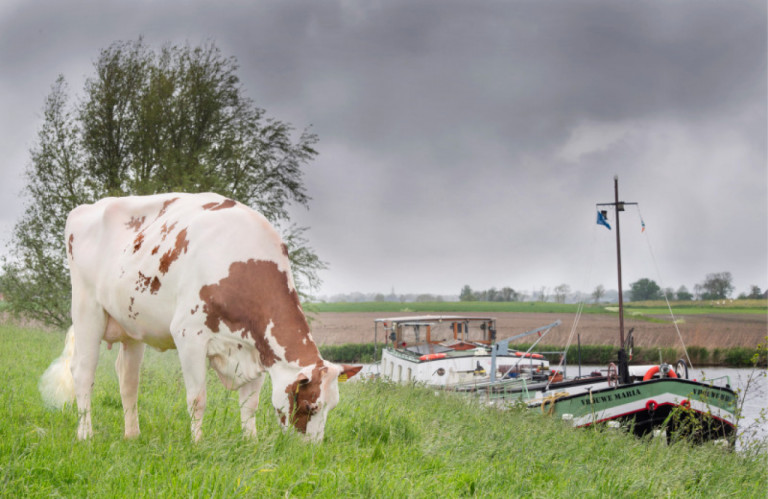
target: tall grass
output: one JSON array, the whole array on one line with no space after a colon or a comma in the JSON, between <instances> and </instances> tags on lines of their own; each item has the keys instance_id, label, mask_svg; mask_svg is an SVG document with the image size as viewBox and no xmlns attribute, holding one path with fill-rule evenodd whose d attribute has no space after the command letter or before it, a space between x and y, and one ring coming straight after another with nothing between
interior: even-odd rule
<instances>
[{"instance_id":1,"label":"tall grass","mask_svg":"<svg viewBox=\"0 0 768 499\"><path fill-rule=\"evenodd\" d=\"M192 444L177 354L148 351L143 365L139 405L142 435L131 441L122 440L122 409L113 365L117 349L102 352L93 397L94 438L85 442L75 441L76 410L50 411L43 408L36 388L38 377L63 346L63 336L0 325L0 496L7 497L345 497L551 497L690 497L765 497L767 456L763 449L735 453L711 444L695 448L680 442L669 447L605 429L575 430L530 411L495 409L452 395L419 388L372 382L341 384L341 404L330 414L324 443L311 445L292 433L280 432L269 399L269 386L265 387L257 416L258 440L241 439L236 394L226 391L209 375L209 399L202 442Z\"/></svg>"}]
</instances>

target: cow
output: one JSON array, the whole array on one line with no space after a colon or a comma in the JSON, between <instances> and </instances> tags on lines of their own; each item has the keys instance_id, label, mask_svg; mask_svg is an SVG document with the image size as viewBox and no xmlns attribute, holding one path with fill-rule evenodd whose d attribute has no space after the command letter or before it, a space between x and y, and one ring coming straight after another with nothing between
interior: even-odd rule
<instances>
[{"instance_id":1,"label":"cow","mask_svg":"<svg viewBox=\"0 0 768 499\"><path fill-rule=\"evenodd\" d=\"M75 208L68 216L65 229L65 241L72 286L72 321L62 354L43 375L40 385L44 398L56 406L76 400L79 417L77 437L82 440L92 436L91 397L101 341L121 344L116 363L125 420L125 438L140 435L137 405L140 366L146 344L159 350L177 349L182 369L193 440L199 441L206 402L206 359L227 389L238 390L243 431L246 436L256 436L254 415L266 372L272 381L272 402L282 429L293 427L310 441L322 441L328 412L339 402L338 382L356 374L361 366L337 365L322 359L310 332L292 277L287 248L265 217L245 205L217 194L170 193L145 196L107 198Z\"/></svg>"}]
</instances>

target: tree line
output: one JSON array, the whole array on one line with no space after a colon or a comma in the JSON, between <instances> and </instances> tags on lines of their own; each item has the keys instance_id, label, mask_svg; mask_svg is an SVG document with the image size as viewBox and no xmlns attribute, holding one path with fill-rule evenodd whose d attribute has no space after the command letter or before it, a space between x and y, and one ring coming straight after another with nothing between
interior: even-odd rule
<instances>
[{"instance_id":1,"label":"tree line","mask_svg":"<svg viewBox=\"0 0 768 499\"><path fill-rule=\"evenodd\" d=\"M643 278L630 284L630 288L623 293L628 301L660 300L665 296L670 300L684 301L699 300L721 300L730 298L734 290L732 273L728 272L706 274L704 281L695 285L691 292L684 285L675 290L671 288L662 289L654 280ZM516 291L510 287L505 287L500 289L492 288L485 290L474 290L468 285L463 286L459 295L460 301L497 301L501 302L516 301L523 301L531 298L537 301L553 301L557 303L565 303L571 294L570 288L566 283L555 287L551 291L545 287L541 287L529 295ZM757 285L751 285L749 293L741 293L736 299L758 299L768 297ZM605 297L607 292L602 285L597 285L589 297L593 302L598 303Z\"/></svg>"}]
</instances>

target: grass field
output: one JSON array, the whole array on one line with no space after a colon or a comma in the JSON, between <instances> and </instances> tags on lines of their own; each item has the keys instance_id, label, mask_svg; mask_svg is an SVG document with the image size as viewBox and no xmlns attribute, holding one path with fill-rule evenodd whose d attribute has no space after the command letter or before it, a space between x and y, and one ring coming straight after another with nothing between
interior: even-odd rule
<instances>
[{"instance_id":1,"label":"grass field","mask_svg":"<svg viewBox=\"0 0 768 499\"><path fill-rule=\"evenodd\" d=\"M758 446L734 453L714 445L690 447L685 442L668 446L605 430L574 430L530 411L492 409L449 394L436 395L432 390L374 382L341 384L341 402L329 417L325 443L312 445L278 429L266 385L257 419L258 441L241 439L236 394L224 390L211 372L203 442L192 444L177 353L148 351L143 365L139 406L142 434L137 440L122 440L122 412L114 365L116 350L103 349L93 396L94 439L86 442L75 441L76 410L53 411L43 408L37 390L37 379L63 346L63 335L0 324L0 496L7 497L445 497L725 497L766 497L768 454Z\"/></svg>"},{"instance_id":2,"label":"grass field","mask_svg":"<svg viewBox=\"0 0 768 499\"><path fill-rule=\"evenodd\" d=\"M306 308L311 312L369 312L384 313L403 312L426 313L483 313L515 312L522 313L576 313L579 306L575 304L564 304L545 302L378 302L350 302L328 303L307 303ZM696 301L671 303L672 309L676 315L721 314L768 314L768 300L735 300L719 305L713 302L702 302ZM625 302L626 314L657 316L670 314L665 302L653 301L651 302ZM585 305L582 313L595 314L617 313L616 305Z\"/></svg>"}]
</instances>

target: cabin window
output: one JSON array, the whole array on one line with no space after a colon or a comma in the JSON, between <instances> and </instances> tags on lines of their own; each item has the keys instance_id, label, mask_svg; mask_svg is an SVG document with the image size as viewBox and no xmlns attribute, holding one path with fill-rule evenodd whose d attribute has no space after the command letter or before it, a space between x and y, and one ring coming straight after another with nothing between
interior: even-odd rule
<instances>
[{"instance_id":1,"label":"cabin window","mask_svg":"<svg viewBox=\"0 0 768 499\"><path fill-rule=\"evenodd\" d=\"M407 370L407 381L411 381L412 375L412 370L413 369L409 368Z\"/></svg>"},{"instance_id":2,"label":"cabin window","mask_svg":"<svg viewBox=\"0 0 768 499\"><path fill-rule=\"evenodd\" d=\"M398 368L397 373L397 377L396 381L401 381L402 379L402 366L399 365Z\"/></svg>"}]
</instances>

